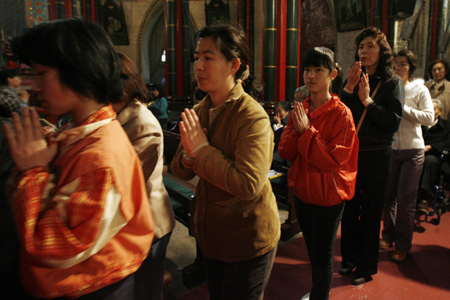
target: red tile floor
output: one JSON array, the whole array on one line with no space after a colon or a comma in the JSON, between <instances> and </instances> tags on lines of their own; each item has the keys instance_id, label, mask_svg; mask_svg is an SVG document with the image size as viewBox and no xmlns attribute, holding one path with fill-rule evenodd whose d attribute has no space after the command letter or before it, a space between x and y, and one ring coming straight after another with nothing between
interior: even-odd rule
<instances>
[{"instance_id":1,"label":"red tile floor","mask_svg":"<svg viewBox=\"0 0 450 300\"><path fill-rule=\"evenodd\" d=\"M367 300L376 299L412 300L419 299L445 300L450 299L450 212L443 214L440 225L435 225L429 222L425 222L424 216L417 217L412 249L404 262L398 263L393 262L390 257L393 250L380 251L379 260L379 273L373 276L373 280L360 286L351 286L349 277L340 276L337 272L341 262L340 251L340 230L338 234L335 249L334 277L330 300L351 299L363 299ZM311 271L303 238L299 237L285 244L279 248L270 279L265 294L264 300L284 300L299 299L311 290ZM209 299L206 286L200 286L179 299L184 300L205 300Z\"/></svg>"}]
</instances>

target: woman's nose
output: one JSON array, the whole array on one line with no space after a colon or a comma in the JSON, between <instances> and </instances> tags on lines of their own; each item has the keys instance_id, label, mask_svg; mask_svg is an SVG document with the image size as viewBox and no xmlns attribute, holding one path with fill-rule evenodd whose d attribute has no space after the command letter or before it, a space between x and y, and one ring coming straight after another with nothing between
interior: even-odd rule
<instances>
[{"instance_id":1,"label":"woman's nose","mask_svg":"<svg viewBox=\"0 0 450 300\"><path fill-rule=\"evenodd\" d=\"M202 70L203 68L203 64L201 60L200 59L196 62L195 69L198 70Z\"/></svg>"}]
</instances>

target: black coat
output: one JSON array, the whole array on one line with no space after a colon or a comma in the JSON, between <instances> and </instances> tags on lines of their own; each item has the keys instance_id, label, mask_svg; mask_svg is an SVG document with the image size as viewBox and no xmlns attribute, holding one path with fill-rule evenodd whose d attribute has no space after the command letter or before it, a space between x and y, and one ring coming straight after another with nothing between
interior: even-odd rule
<instances>
[{"instance_id":1,"label":"black coat","mask_svg":"<svg viewBox=\"0 0 450 300\"><path fill-rule=\"evenodd\" d=\"M450 121L438 117L438 121L437 124L429 128L426 126L422 126L422 131L425 145L431 145L433 148L426 153L428 155L430 154L439 157L442 151L446 150L450 152Z\"/></svg>"},{"instance_id":2,"label":"black coat","mask_svg":"<svg viewBox=\"0 0 450 300\"><path fill-rule=\"evenodd\" d=\"M402 117L404 100L405 96L403 83L398 76L394 76L382 85L381 85L377 93L373 98L374 102L367 107L367 113L363 122L358 135L359 139L359 149L364 150L373 149L391 146L395 133L399 128ZM359 85L358 84L350 95L344 91L342 92L341 99L350 109L352 112L355 124L356 126L361 118L365 108L358 96ZM375 74L369 77L370 90L372 95L381 79L379 75ZM343 84L345 87L347 82Z\"/></svg>"}]
</instances>

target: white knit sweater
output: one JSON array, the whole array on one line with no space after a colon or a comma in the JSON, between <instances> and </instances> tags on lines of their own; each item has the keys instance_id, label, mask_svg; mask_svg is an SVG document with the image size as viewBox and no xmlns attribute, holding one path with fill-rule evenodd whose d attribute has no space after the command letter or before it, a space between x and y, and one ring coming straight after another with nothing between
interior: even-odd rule
<instances>
[{"instance_id":1,"label":"white knit sweater","mask_svg":"<svg viewBox=\"0 0 450 300\"><path fill-rule=\"evenodd\" d=\"M419 149L424 149L424 143L422 135L421 125L424 125L428 126L432 124L434 120L434 109L429 91L424 85L424 79L416 79L405 86L405 102L403 110L403 116L399 130L395 134L395 139L392 146L394 150Z\"/></svg>"}]
</instances>

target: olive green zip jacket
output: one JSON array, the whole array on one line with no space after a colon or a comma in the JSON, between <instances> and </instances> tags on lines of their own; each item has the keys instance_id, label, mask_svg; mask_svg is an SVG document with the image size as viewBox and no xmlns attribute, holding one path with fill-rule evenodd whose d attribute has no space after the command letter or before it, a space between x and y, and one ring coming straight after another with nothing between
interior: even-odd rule
<instances>
[{"instance_id":1,"label":"olive green zip jacket","mask_svg":"<svg viewBox=\"0 0 450 300\"><path fill-rule=\"evenodd\" d=\"M209 95L194 108L200 120L202 127L207 129L209 145L203 147L199 150L194 161L188 164L183 156L183 147L181 143L171 165L174 174L184 180L188 180L197 175L201 178L198 183L191 227L205 257L228 262L243 261L266 254L276 246L280 236L280 224L277 205L268 176L271 164L274 144L269 117L260 104L243 91L242 85L238 82L232 90L227 101L222 106L213 108Z\"/></svg>"}]
</instances>

